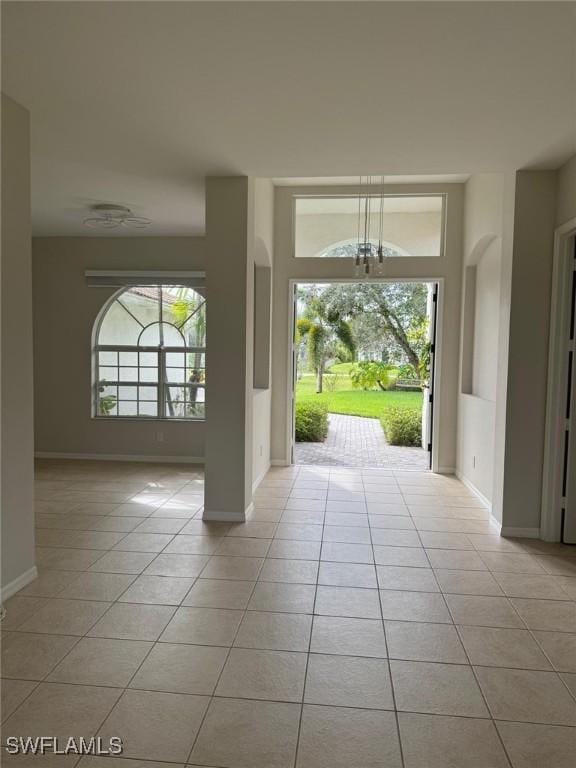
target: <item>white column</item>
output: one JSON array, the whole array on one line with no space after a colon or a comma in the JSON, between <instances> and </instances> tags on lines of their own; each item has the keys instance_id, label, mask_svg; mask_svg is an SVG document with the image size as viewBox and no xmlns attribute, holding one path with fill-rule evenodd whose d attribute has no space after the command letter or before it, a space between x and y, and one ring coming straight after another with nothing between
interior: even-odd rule
<instances>
[{"instance_id":1,"label":"white column","mask_svg":"<svg viewBox=\"0 0 576 768\"><path fill-rule=\"evenodd\" d=\"M253 259L253 184L247 177L216 177L207 179L206 210L207 259L206 264L207 304L207 382L205 464L205 520L222 520L243 521L252 501L253 305L254 266Z\"/></svg>"},{"instance_id":2,"label":"white column","mask_svg":"<svg viewBox=\"0 0 576 768\"><path fill-rule=\"evenodd\" d=\"M6 599L35 578L33 487L34 479L33 392L32 312L29 112L12 100L2 94L2 186L1 291L1 336L2 358L1 389L1 467L0 489L2 554L2 598Z\"/></svg>"}]
</instances>

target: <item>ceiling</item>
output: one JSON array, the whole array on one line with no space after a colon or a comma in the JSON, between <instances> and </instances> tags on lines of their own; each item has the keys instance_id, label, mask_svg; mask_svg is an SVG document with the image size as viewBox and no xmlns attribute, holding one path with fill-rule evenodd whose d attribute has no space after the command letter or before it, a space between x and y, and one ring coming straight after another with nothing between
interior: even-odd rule
<instances>
[{"instance_id":1,"label":"ceiling","mask_svg":"<svg viewBox=\"0 0 576 768\"><path fill-rule=\"evenodd\" d=\"M204 176L244 174L274 178L345 177L379 173L422 176L512 170L523 167L555 168L576 152L576 2L490 3L196 2L2 2L2 58L3 90L31 111L34 234L90 234L81 226L88 205L98 202L120 203L153 220L149 235L201 234L204 229Z\"/></svg>"}]
</instances>

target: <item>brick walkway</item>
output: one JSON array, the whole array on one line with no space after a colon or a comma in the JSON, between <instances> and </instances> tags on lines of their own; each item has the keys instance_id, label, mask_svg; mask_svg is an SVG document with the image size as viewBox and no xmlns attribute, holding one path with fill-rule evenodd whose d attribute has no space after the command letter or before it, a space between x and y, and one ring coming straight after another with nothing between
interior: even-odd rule
<instances>
[{"instance_id":1,"label":"brick walkway","mask_svg":"<svg viewBox=\"0 0 576 768\"><path fill-rule=\"evenodd\" d=\"M428 469L428 454L421 448L392 446L387 443L382 428L378 419L342 415L330 414L328 438L322 443L295 443L295 464L356 467L384 467L396 469L404 469L423 470Z\"/></svg>"}]
</instances>

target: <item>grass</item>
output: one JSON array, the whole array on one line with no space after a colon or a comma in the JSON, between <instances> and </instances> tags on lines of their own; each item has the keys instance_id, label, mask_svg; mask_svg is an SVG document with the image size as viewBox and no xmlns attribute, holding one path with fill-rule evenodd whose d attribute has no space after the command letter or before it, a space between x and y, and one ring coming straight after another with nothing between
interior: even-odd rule
<instances>
[{"instance_id":1,"label":"grass","mask_svg":"<svg viewBox=\"0 0 576 768\"><path fill-rule=\"evenodd\" d=\"M329 412L333 413L376 418L380 418L385 410L391 407L397 408L422 409L422 392L394 391L366 391L353 389L347 372L338 372L338 376L332 376L328 373L324 378L324 393L316 394L316 379L314 375L304 374L298 382L296 389L296 403L321 403L327 406Z\"/></svg>"}]
</instances>

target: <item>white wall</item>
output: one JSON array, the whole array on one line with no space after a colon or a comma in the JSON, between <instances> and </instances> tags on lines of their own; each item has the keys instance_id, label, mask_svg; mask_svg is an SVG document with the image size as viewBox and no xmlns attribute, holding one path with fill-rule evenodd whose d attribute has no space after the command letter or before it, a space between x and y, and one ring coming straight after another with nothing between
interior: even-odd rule
<instances>
[{"instance_id":1,"label":"white wall","mask_svg":"<svg viewBox=\"0 0 576 768\"><path fill-rule=\"evenodd\" d=\"M204 458L205 422L97 420L91 417L91 341L94 322L102 306L116 289L87 287L84 272L88 269L203 269L205 265L205 242L203 238L112 237L56 238L33 239L35 405L36 411L36 451L42 453L113 455L132 455L156 457L175 457L187 460Z\"/></svg>"},{"instance_id":2,"label":"white wall","mask_svg":"<svg viewBox=\"0 0 576 768\"><path fill-rule=\"evenodd\" d=\"M1 465L0 488L2 555L1 572L2 598L8 597L35 577L33 488L34 484L32 321L32 289L30 228L30 129L28 111L2 94L1 211L2 225L1 248L1 333L2 355L1 382Z\"/></svg>"},{"instance_id":3,"label":"white wall","mask_svg":"<svg viewBox=\"0 0 576 768\"><path fill-rule=\"evenodd\" d=\"M492 242L478 260L476 267L476 286L472 378L473 394L485 400L494 402L496 398L497 369L494 354L498 344L500 299L501 282L500 278L501 256L501 243Z\"/></svg>"},{"instance_id":4,"label":"white wall","mask_svg":"<svg viewBox=\"0 0 576 768\"><path fill-rule=\"evenodd\" d=\"M460 318L463 184L395 185L394 191L403 194L447 194L447 219L444 256L436 258L395 258L386 262L386 277L393 279L444 279L443 312L445 320L442 324L440 368L442 375L442 385L436 401L436 413L439 424L437 461L439 471L453 472L456 466L456 445L459 339L459 327L454 318ZM353 278L353 259L334 258L304 259L294 257L292 204L294 195L319 195L358 194L358 188L333 187L277 187L275 198L274 306L272 346L273 350L272 407L272 460L278 463L289 463L289 424L288 397L291 385L289 355L289 279L318 280L348 280Z\"/></svg>"},{"instance_id":5,"label":"white wall","mask_svg":"<svg viewBox=\"0 0 576 768\"><path fill-rule=\"evenodd\" d=\"M503 510L502 523L504 532L511 534L518 532L539 535L546 407L551 282L552 278L553 244L556 210L556 173L552 171L521 171L517 173L514 218L514 237L510 310L509 354L506 411L506 436L504 460Z\"/></svg>"},{"instance_id":6,"label":"white wall","mask_svg":"<svg viewBox=\"0 0 576 768\"><path fill-rule=\"evenodd\" d=\"M254 187L254 261L257 266L273 268L274 227L274 189L270 180L264 179L256 179ZM269 382L268 388L253 389L253 481L254 487L260 482L270 466L271 450L271 408L272 394ZM272 320L272 312L267 320L270 327ZM270 344L270 333L268 332L268 344ZM267 322L265 317L261 322Z\"/></svg>"},{"instance_id":7,"label":"white wall","mask_svg":"<svg viewBox=\"0 0 576 768\"><path fill-rule=\"evenodd\" d=\"M458 408L457 471L461 478L475 487L489 502L493 501L498 355L501 319L500 309L502 289L505 178L500 174L473 175L465 184L463 249L464 275L464 294L461 348L461 372Z\"/></svg>"},{"instance_id":8,"label":"white wall","mask_svg":"<svg viewBox=\"0 0 576 768\"><path fill-rule=\"evenodd\" d=\"M576 216L576 154L559 169L557 177L556 204L556 225L560 226Z\"/></svg>"}]
</instances>

